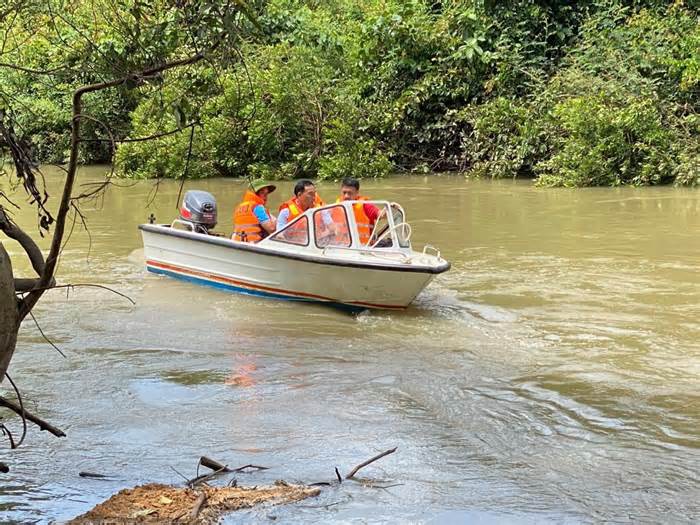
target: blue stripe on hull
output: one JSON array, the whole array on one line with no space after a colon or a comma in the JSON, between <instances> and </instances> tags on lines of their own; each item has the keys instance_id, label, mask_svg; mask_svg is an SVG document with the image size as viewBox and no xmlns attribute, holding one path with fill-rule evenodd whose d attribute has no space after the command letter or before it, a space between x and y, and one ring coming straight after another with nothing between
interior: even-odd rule
<instances>
[{"instance_id":1,"label":"blue stripe on hull","mask_svg":"<svg viewBox=\"0 0 700 525\"><path fill-rule=\"evenodd\" d=\"M147 266L147 270L153 273L176 278L181 280L222 290L230 291L242 294L261 297L319 304L330 306L354 313L361 312L367 308L347 304L327 301L321 301L299 297L277 294L270 292L250 289L229 284L174 272L159 268Z\"/></svg>"}]
</instances>

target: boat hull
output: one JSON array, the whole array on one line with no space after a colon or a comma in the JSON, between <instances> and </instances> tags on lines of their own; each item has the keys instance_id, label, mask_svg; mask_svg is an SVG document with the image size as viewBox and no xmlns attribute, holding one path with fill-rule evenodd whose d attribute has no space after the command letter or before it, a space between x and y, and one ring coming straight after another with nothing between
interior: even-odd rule
<instances>
[{"instance_id":1,"label":"boat hull","mask_svg":"<svg viewBox=\"0 0 700 525\"><path fill-rule=\"evenodd\" d=\"M176 231L170 232L166 228L143 225L142 231L147 269L152 272L235 292L279 299L318 302L345 306L355 309L371 308L386 309L402 309L407 307L438 271L421 271L414 268L403 268L388 264L366 265L351 261L331 260L280 253L219 238L207 239L202 235Z\"/></svg>"}]
</instances>

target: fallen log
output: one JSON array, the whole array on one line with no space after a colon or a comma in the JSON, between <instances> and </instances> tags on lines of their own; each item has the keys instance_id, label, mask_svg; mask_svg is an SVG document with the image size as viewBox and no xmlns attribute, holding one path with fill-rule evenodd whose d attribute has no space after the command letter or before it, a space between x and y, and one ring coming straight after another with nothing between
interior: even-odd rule
<instances>
[{"instance_id":1,"label":"fallen log","mask_svg":"<svg viewBox=\"0 0 700 525\"><path fill-rule=\"evenodd\" d=\"M200 459L199 464L212 470L217 471L230 472L231 470L225 465L205 456L201 456Z\"/></svg>"}]
</instances>

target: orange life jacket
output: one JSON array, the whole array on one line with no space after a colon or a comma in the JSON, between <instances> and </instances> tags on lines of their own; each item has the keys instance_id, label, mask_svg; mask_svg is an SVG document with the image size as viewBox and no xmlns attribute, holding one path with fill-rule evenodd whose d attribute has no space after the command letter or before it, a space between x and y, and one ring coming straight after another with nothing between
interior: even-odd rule
<instances>
[{"instance_id":1,"label":"orange life jacket","mask_svg":"<svg viewBox=\"0 0 700 525\"><path fill-rule=\"evenodd\" d=\"M283 239L289 242L300 244L308 244L308 231L307 222L302 220L298 223L286 229L284 234ZM290 223L297 217L304 212L295 196L287 201L280 205L279 210L280 214L285 209L289 209L289 215L286 224Z\"/></svg>"},{"instance_id":2,"label":"orange life jacket","mask_svg":"<svg viewBox=\"0 0 700 525\"><path fill-rule=\"evenodd\" d=\"M252 191L248 190L245 194L242 203L235 209L233 217L234 227L233 239L245 242L258 242L268 235L262 227L253 210L258 205L264 205L265 203L263 199ZM269 210L266 209L269 216Z\"/></svg>"},{"instance_id":3,"label":"orange life jacket","mask_svg":"<svg viewBox=\"0 0 700 525\"><path fill-rule=\"evenodd\" d=\"M357 202L352 205L361 245L367 244L372 234L373 225L371 221L364 211L364 204L361 202ZM359 196L354 200L361 201L368 200L368 198L364 196ZM336 203L342 202L342 198L337 198Z\"/></svg>"},{"instance_id":4,"label":"orange life jacket","mask_svg":"<svg viewBox=\"0 0 700 525\"><path fill-rule=\"evenodd\" d=\"M289 209L289 215L287 223L291 222L292 220L303 213L301 206L295 196L280 205L279 210L280 214L284 209Z\"/></svg>"},{"instance_id":5,"label":"orange life jacket","mask_svg":"<svg viewBox=\"0 0 700 525\"><path fill-rule=\"evenodd\" d=\"M293 197L281 204L278 211L281 212L283 210L288 208L290 210L290 214L288 222L295 218L302 213L301 207L296 198L297 197ZM322 206L326 204L324 202L317 193L315 199L313 206L314 208Z\"/></svg>"}]
</instances>

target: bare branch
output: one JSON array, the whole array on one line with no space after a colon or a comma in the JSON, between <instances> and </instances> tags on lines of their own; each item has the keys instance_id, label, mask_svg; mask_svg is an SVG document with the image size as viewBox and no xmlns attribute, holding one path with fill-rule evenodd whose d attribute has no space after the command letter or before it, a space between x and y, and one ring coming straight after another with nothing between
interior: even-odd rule
<instances>
[{"instance_id":1,"label":"bare branch","mask_svg":"<svg viewBox=\"0 0 700 525\"><path fill-rule=\"evenodd\" d=\"M32 199L32 203L36 203L40 218L40 227L47 231L49 226L53 221L53 217L44 205L48 199L48 195L45 190L40 191L36 184L37 180L36 175L39 174L43 179L43 175L33 160L29 156L28 152L30 148L30 144L16 137L12 124L12 118L8 124L5 123L6 112L0 109L0 137L6 144L10 152L14 165L16 177L21 180L24 188L27 193Z\"/></svg>"},{"instance_id":2,"label":"bare branch","mask_svg":"<svg viewBox=\"0 0 700 525\"><path fill-rule=\"evenodd\" d=\"M56 350L62 357L66 358L66 355L46 336L38 322L36 318L32 312L29 313L29 314L33 320L42 337L46 340L46 342Z\"/></svg>"},{"instance_id":3,"label":"bare branch","mask_svg":"<svg viewBox=\"0 0 700 525\"><path fill-rule=\"evenodd\" d=\"M213 478L219 474L229 472L229 470L226 466L222 466L222 467L210 473L206 474L200 475L186 482L186 486L193 487L206 481Z\"/></svg>"},{"instance_id":4,"label":"bare branch","mask_svg":"<svg viewBox=\"0 0 700 525\"><path fill-rule=\"evenodd\" d=\"M31 291L43 290L41 291L61 289L64 288L70 291L71 289L81 287L91 287L104 289L109 291L126 299L134 305L136 304L135 301L125 294L104 285L95 284L91 283L78 283L74 284L57 285L41 289L37 288Z\"/></svg>"},{"instance_id":5,"label":"bare branch","mask_svg":"<svg viewBox=\"0 0 700 525\"><path fill-rule=\"evenodd\" d=\"M57 217L50 250L46 261L46 265L36 289L32 291L25 297L19 313L20 320L24 318L37 302L50 282L56 267L67 216L71 204L72 192L77 172L78 158L78 151L80 140L80 118L82 106L81 98L85 94L98 91L125 84L129 79L147 78L170 69L195 63L200 61L205 57L203 52L192 56L166 63L110 81L87 85L77 89L73 95L73 111L71 141L70 158L68 166L68 172L64 185L64 189ZM217 43L212 49L219 47Z\"/></svg>"},{"instance_id":6,"label":"bare branch","mask_svg":"<svg viewBox=\"0 0 700 525\"><path fill-rule=\"evenodd\" d=\"M23 428L22 435L18 443L13 443L12 436L8 433L10 440L12 444L11 448L16 448L20 446L24 440L26 436L27 430L27 422L26 413L23 404L22 398L18 388L14 382L11 378L9 374L5 373L5 377L7 378L14 390L16 394L19 405Z\"/></svg>"},{"instance_id":7,"label":"bare branch","mask_svg":"<svg viewBox=\"0 0 700 525\"><path fill-rule=\"evenodd\" d=\"M346 475L345 479L352 479L354 476L360 469L365 467L383 457L393 453L397 450L397 446L393 448L385 451L356 466L348 475Z\"/></svg>"},{"instance_id":8,"label":"bare branch","mask_svg":"<svg viewBox=\"0 0 700 525\"><path fill-rule=\"evenodd\" d=\"M180 133L185 130L200 123L195 121L176 129L170 130L166 132L159 133L144 137L119 139L81 139L81 142L107 142L124 143L141 142L153 140Z\"/></svg>"},{"instance_id":9,"label":"bare branch","mask_svg":"<svg viewBox=\"0 0 700 525\"><path fill-rule=\"evenodd\" d=\"M202 492L197 499L193 508L190 515L190 520L196 520L202 508L206 501L207 496L205 492Z\"/></svg>"},{"instance_id":10,"label":"bare branch","mask_svg":"<svg viewBox=\"0 0 700 525\"><path fill-rule=\"evenodd\" d=\"M51 76L61 71L68 71L68 68L61 67L48 70L38 70L27 68L13 64L8 63L0 62L0 68L7 68L31 74L38 75L44 75Z\"/></svg>"},{"instance_id":11,"label":"bare branch","mask_svg":"<svg viewBox=\"0 0 700 525\"><path fill-rule=\"evenodd\" d=\"M39 426L41 430L45 430L58 437L65 437L66 435L63 431L57 428L12 402L0 396L0 406L7 408L21 415L23 410L27 420Z\"/></svg>"},{"instance_id":12,"label":"bare branch","mask_svg":"<svg viewBox=\"0 0 700 525\"><path fill-rule=\"evenodd\" d=\"M14 278L14 286L15 292L20 293L25 293L30 291L36 287L39 281L39 278Z\"/></svg>"},{"instance_id":13,"label":"bare branch","mask_svg":"<svg viewBox=\"0 0 700 525\"><path fill-rule=\"evenodd\" d=\"M261 466L250 464L248 464L241 467L231 470L234 472L243 472L248 468L259 470L267 470L270 468L268 467Z\"/></svg>"}]
</instances>

